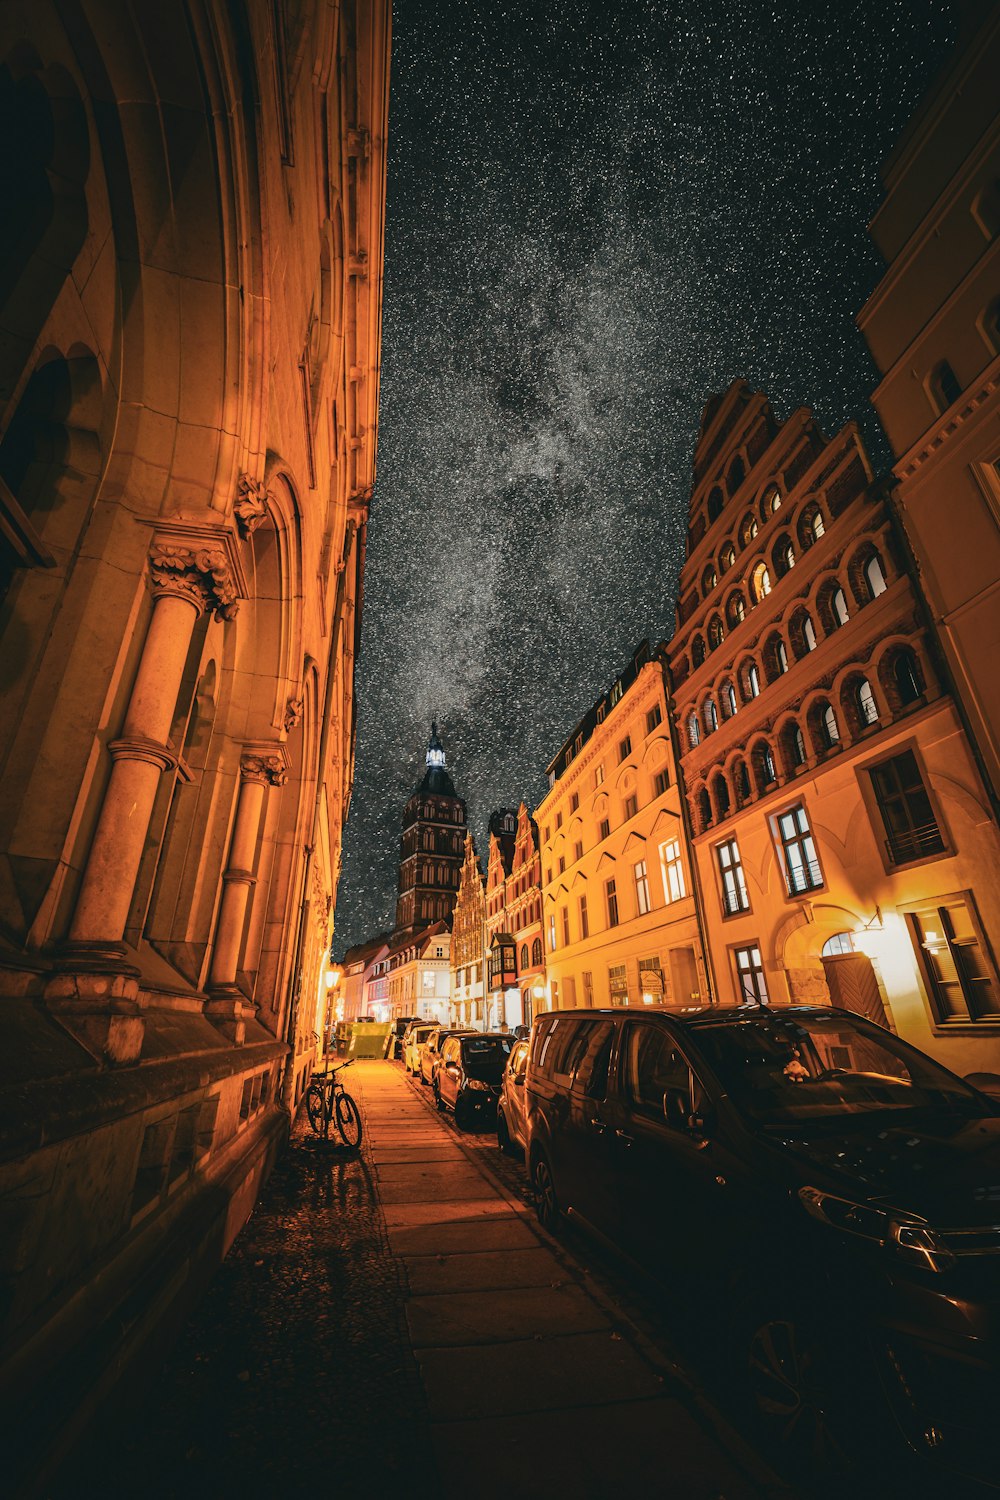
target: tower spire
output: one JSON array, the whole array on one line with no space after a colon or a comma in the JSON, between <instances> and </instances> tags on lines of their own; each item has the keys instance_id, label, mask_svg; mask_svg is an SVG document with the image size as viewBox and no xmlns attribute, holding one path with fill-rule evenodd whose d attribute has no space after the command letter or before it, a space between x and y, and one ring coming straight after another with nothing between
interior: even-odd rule
<instances>
[{"instance_id":1,"label":"tower spire","mask_svg":"<svg viewBox=\"0 0 1000 1500\"><path fill-rule=\"evenodd\" d=\"M445 768L447 763L444 749L438 737L436 721L432 721L430 738L426 755L426 764L428 768Z\"/></svg>"}]
</instances>

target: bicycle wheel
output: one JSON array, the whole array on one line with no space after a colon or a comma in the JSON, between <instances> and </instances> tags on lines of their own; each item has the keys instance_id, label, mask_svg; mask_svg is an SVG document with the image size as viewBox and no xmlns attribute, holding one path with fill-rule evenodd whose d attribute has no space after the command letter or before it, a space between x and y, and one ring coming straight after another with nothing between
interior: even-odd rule
<instances>
[{"instance_id":1,"label":"bicycle wheel","mask_svg":"<svg viewBox=\"0 0 1000 1500\"><path fill-rule=\"evenodd\" d=\"M345 1145L356 1148L360 1145L362 1134L362 1123L358 1108L351 1096L342 1091L338 1095L336 1101L336 1121L338 1130Z\"/></svg>"},{"instance_id":2,"label":"bicycle wheel","mask_svg":"<svg viewBox=\"0 0 1000 1500\"><path fill-rule=\"evenodd\" d=\"M306 1112L311 1127L315 1133L322 1135L326 1107L325 1100L325 1090L321 1084L313 1082L308 1089L306 1097Z\"/></svg>"}]
</instances>

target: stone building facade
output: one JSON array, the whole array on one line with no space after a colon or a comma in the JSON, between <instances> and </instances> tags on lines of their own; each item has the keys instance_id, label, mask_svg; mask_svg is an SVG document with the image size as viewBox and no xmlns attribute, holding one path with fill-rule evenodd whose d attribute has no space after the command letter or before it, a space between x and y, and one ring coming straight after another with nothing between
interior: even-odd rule
<instances>
[{"instance_id":1,"label":"stone building facade","mask_svg":"<svg viewBox=\"0 0 1000 1500\"><path fill-rule=\"evenodd\" d=\"M500 808L491 813L488 824L488 848L485 895L485 937L487 960L487 990L483 1012L475 1023L489 1028L498 1026L507 1019L507 1012L516 1000L516 967L506 905L508 885L514 854L518 815L510 808Z\"/></svg>"},{"instance_id":2,"label":"stone building facade","mask_svg":"<svg viewBox=\"0 0 1000 1500\"><path fill-rule=\"evenodd\" d=\"M471 834L466 834L464 856L457 899L453 914L451 952L451 979L452 1021L459 1026L470 1025L474 1016L481 1016L484 996L484 951L485 905L484 877Z\"/></svg>"},{"instance_id":3,"label":"stone building facade","mask_svg":"<svg viewBox=\"0 0 1000 1500\"><path fill-rule=\"evenodd\" d=\"M413 936L396 936L388 953L386 996L388 1003L387 1008L374 1004L372 1013L381 1021L418 1017L441 1023L450 1020L451 994L450 953L451 935L444 921L433 924Z\"/></svg>"},{"instance_id":4,"label":"stone building facade","mask_svg":"<svg viewBox=\"0 0 1000 1500\"><path fill-rule=\"evenodd\" d=\"M447 768L445 751L438 737L436 724L432 724L423 779L405 805L402 820L395 937L412 936L423 928L440 921L450 922L458 892L464 856L464 843L467 819L465 803L457 794Z\"/></svg>"},{"instance_id":5,"label":"stone building facade","mask_svg":"<svg viewBox=\"0 0 1000 1500\"><path fill-rule=\"evenodd\" d=\"M511 868L506 880L505 903L507 929L515 940L517 981L520 994L520 1013L517 1024L530 1025L535 1012L545 1008L545 948L543 915L541 851L537 824L522 801L519 807Z\"/></svg>"},{"instance_id":6,"label":"stone building facade","mask_svg":"<svg viewBox=\"0 0 1000 1500\"><path fill-rule=\"evenodd\" d=\"M805 408L779 424L764 397L739 380L706 406L694 466L687 559L680 576L677 628L669 658L699 882L720 1000L830 1001L864 1011L961 1073L1000 1064L1000 989L994 957L1000 938L1000 905L994 872L1000 867L1000 841L986 791L960 720L882 483L876 483L858 431L852 424L828 440Z\"/></svg>"},{"instance_id":7,"label":"stone building facade","mask_svg":"<svg viewBox=\"0 0 1000 1500\"><path fill-rule=\"evenodd\" d=\"M882 377L872 398L891 447L897 484L895 500L913 551L959 704L996 808L1000 807L1000 509L1000 90L1000 13L994 6L980 8L982 24L966 41L905 130L883 169L885 197L869 228L888 268L857 319Z\"/></svg>"},{"instance_id":8,"label":"stone building facade","mask_svg":"<svg viewBox=\"0 0 1000 1500\"><path fill-rule=\"evenodd\" d=\"M91 1404L106 1396L160 1320L178 1317L241 1228L309 1074L326 1001L323 979L354 767L354 673L377 428L390 18L385 0L346 0L340 5L188 0L176 7L101 1L68 7L40 0L4 6L0 18L0 110L5 123L5 244L0 291L0 996L6 1029L3 1087L3 1404L13 1434L6 1475L16 1490L21 1461L58 1460L78 1414L54 1397L53 1371L73 1366L75 1391Z\"/></svg>"},{"instance_id":9,"label":"stone building facade","mask_svg":"<svg viewBox=\"0 0 1000 1500\"><path fill-rule=\"evenodd\" d=\"M550 789L534 812L540 835L547 1007L662 1004L683 1008L708 1002L710 995L693 891L693 880L668 721L664 654L642 643L623 672L576 726L548 768Z\"/></svg>"}]
</instances>

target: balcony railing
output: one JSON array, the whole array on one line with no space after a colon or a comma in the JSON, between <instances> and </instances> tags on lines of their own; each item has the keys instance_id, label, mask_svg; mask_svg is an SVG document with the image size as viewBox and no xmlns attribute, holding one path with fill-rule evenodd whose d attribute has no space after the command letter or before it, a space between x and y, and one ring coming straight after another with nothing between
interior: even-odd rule
<instances>
[{"instance_id":1,"label":"balcony railing","mask_svg":"<svg viewBox=\"0 0 1000 1500\"><path fill-rule=\"evenodd\" d=\"M794 866L789 865L787 873L787 883L790 894L795 895L814 889L821 888L824 882L821 869L816 859L802 861Z\"/></svg>"},{"instance_id":2,"label":"balcony railing","mask_svg":"<svg viewBox=\"0 0 1000 1500\"><path fill-rule=\"evenodd\" d=\"M733 915L749 909L749 902L744 890L723 887L723 907L725 915Z\"/></svg>"},{"instance_id":3,"label":"balcony railing","mask_svg":"<svg viewBox=\"0 0 1000 1500\"><path fill-rule=\"evenodd\" d=\"M885 842L891 864L900 864L943 852L945 846L938 825L933 821L922 826L890 834Z\"/></svg>"}]
</instances>

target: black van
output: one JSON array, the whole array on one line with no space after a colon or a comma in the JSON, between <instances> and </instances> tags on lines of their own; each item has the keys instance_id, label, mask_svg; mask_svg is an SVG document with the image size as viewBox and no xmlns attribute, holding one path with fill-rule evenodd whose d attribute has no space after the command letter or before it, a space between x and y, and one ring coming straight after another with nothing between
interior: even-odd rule
<instances>
[{"instance_id":1,"label":"black van","mask_svg":"<svg viewBox=\"0 0 1000 1500\"><path fill-rule=\"evenodd\" d=\"M936 1464L997 1484L995 1416L1000 1409L1000 1106L892 1034L847 1011L824 1007L740 1007L676 1014L661 1009L561 1011L540 1016L533 1026L525 1085L529 1166L539 1219L552 1230L571 1215L668 1285L745 1377L746 1394L777 1436L817 1456L856 1446L861 1428L884 1429L887 1404L912 1449Z\"/></svg>"}]
</instances>

